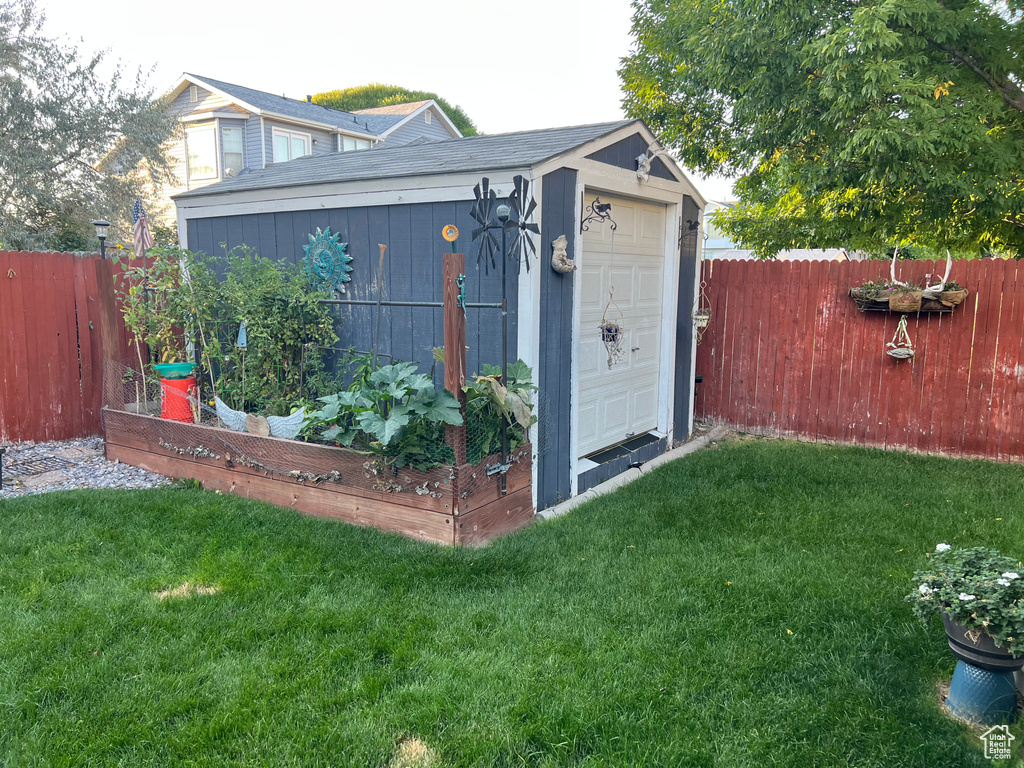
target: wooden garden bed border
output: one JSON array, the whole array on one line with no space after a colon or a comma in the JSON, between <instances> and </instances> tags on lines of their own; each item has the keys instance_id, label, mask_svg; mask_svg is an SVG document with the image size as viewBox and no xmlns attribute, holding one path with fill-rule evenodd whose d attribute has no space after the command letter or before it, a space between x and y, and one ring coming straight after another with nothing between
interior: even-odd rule
<instances>
[{"instance_id":1,"label":"wooden garden bed border","mask_svg":"<svg viewBox=\"0 0 1024 768\"><path fill-rule=\"evenodd\" d=\"M451 482L441 485L435 496L416 494L414 490L390 492L360 488L340 482L310 483L278 471L267 471L235 463L229 455L195 456L160 446L161 441L169 445L187 435L189 446L218 445L220 433L230 441L237 433L203 425L169 422L161 418L105 408L103 412L106 459L115 460L170 477L197 480L207 489L254 498L316 516L331 518L445 544L480 544L530 524L535 516L532 501L532 445L524 444L511 453L512 466L506 476L507 494L501 495L500 475L486 477L486 467L499 461L498 455L485 458L480 464L451 467ZM247 439L283 443L301 464L297 469L315 466L318 474L333 466L345 475L365 459L338 447L249 435Z\"/></svg>"}]
</instances>

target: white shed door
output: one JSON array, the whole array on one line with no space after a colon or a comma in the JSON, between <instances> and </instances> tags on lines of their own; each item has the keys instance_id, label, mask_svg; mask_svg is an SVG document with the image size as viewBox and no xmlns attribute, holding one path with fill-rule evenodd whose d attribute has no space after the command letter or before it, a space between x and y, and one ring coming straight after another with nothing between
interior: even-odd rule
<instances>
[{"instance_id":1,"label":"white shed door","mask_svg":"<svg viewBox=\"0 0 1024 768\"><path fill-rule=\"evenodd\" d=\"M612 203L611 216L618 226L613 234L608 223L591 223L583 234L581 320L579 344L579 455L585 455L654 429L657 425L663 291L664 287L666 209L664 205L615 198L600 194L601 203ZM625 333L622 359L610 366L599 328L608 303L610 286L622 318L613 306L608 309L608 318L622 325ZM594 194L586 193L585 208L593 202Z\"/></svg>"}]
</instances>

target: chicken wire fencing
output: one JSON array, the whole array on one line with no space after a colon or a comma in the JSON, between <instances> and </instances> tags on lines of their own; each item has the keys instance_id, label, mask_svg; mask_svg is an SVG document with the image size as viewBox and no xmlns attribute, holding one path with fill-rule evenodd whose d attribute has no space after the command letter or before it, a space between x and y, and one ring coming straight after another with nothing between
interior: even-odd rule
<instances>
[{"instance_id":1,"label":"chicken wire fencing","mask_svg":"<svg viewBox=\"0 0 1024 768\"><path fill-rule=\"evenodd\" d=\"M386 445L363 433L347 448L324 436L331 424L309 422L310 411L303 409L282 418L231 409L214 394L210 379L160 380L121 363L107 361L104 373L104 424L107 441L135 451L177 458L324 487L386 493L398 498L407 494L445 500L455 494L466 501L481 494L496 498L524 486L532 474L533 448L529 442L529 414L507 412L499 406L501 390L467 399L460 425L430 420L439 413L405 414L395 420L395 431ZM501 425L505 421L506 451L502 454ZM386 422L394 413L383 412L376 415Z\"/></svg>"}]
</instances>

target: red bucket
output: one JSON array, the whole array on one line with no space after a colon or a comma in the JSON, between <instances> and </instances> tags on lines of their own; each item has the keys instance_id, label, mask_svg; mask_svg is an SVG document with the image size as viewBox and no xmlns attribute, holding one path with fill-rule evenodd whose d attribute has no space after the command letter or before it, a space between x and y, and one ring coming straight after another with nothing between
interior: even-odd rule
<instances>
[{"instance_id":1,"label":"red bucket","mask_svg":"<svg viewBox=\"0 0 1024 768\"><path fill-rule=\"evenodd\" d=\"M165 419L189 423L194 423L192 402L194 402L196 395L196 379L193 375L185 378L175 379L161 379L162 404L161 417Z\"/></svg>"}]
</instances>

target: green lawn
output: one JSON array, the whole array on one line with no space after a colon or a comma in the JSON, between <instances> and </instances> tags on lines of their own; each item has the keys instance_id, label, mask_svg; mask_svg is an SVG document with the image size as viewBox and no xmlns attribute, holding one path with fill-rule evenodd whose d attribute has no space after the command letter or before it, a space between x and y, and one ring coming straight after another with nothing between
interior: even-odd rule
<instances>
[{"instance_id":1,"label":"green lawn","mask_svg":"<svg viewBox=\"0 0 1024 768\"><path fill-rule=\"evenodd\" d=\"M417 738L427 745L434 766L876 766L880 768L989 766L975 733L940 713L936 690L954 668L940 626L922 627L903 601L913 572L937 542L984 544L1024 556L1024 467L765 441L734 441L662 467L623 490L477 551L444 549L227 497L188 490L65 493L0 502L0 765L389 766L402 739ZM187 582L221 589L218 594L159 600L152 594Z\"/></svg>"}]
</instances>

